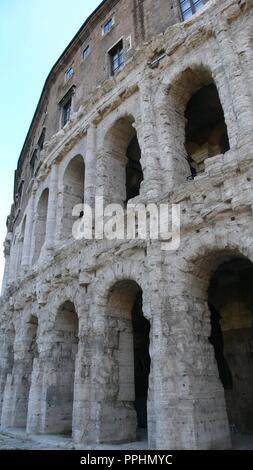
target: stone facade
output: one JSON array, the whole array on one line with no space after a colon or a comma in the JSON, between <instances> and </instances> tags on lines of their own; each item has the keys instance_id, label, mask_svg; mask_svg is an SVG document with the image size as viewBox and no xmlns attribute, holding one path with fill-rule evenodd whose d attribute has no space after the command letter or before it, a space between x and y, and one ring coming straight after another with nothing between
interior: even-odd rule
<instances>
[{"instance_id":1,"label":"stone facade","mask_svg":"<svg viewBox=\"0 0 253 470\"><path fill-rule=\"evenodd\" d=\"M235 428L242 433L253 433L252 381L253 355L253 298L250 289L253 278L253 163L252 154L253 114L253 0L211 0L187 22L181 22L179 6L176 0L114 1L106 0L91 16L58 61L48 78L20 157L15 179L15 201L7 222L8 232L5 243L6 264L0 306L1 311L0 398L2 428L26 428L28 434L72 434L74 442L80 444L127 442L135 440L137 426L147 428L149 447L155 449L223 449L231 447L231 433ZM107 203L125 203L139 186L134 202L181 204L181 245L177 251L162 251L159 241L74 240L71 235L73 205L84 202L94 207L96 196L103 196ZM111 78L108 51L123 37L124 66ZM70 121L62 128L61 111L70 95L72 100ZM116 22L108 35L102 36L101 28L113 14ZM138 184L129 188L125 179L135 176L134 167L138 170ZM92 49L86 61L81 60L82 51L88 44ZM66 82L64 75L70 65L75 72Z\"/></svg>"}]
</instances>

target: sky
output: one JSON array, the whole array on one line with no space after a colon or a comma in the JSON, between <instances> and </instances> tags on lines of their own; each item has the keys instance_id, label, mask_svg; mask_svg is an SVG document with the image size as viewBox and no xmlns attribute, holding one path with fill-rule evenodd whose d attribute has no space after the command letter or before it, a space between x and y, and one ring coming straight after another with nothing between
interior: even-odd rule
<instances>
[{"instance_id":1,"label":"sky","mask_svg":"<svg viewBox=\"0 0 253 470\"><path fill-rule=\"evenodd\" d=\"M0 111L0 211L0 287L4 268L4 260L2 244L6 235L6 221L13 199L13 193L14 173L21 150L40 96L45 80L52 67L85 20L101 2L101 0L50 0L0 0L0 70Z\"/></svg>"}]
</instances>

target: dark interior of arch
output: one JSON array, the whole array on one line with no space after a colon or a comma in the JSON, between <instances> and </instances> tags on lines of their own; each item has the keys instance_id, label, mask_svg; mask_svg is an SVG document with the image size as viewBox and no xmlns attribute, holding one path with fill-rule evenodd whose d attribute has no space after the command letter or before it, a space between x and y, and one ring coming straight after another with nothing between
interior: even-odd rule
<instances>
[{"instance_id":1,"label":"dark interior of arch","mask_svg":"<svg viewBox=\"0 0 253 470\"><path fill-rule=\"evenodd\" d=\"M230 148L228 134L223 111L216 85L212 83L204 86L192 96L187 105L185 113L186 123L186 130L185 128L186 138L185 146L188 155L192 173L193 176L204 171L204 162L207 158L227 152Z\"/></svg>"},{"instance_id":2,"label":"dark interior of arch","mask_svg":"<svg viewBox=\"0 0 253 470\"><path fill-rule=\"evenodd\" d=\"M128 146L127 151L127 155L128 161L126 169L126 202L133 198L137 197L140 193L140 187L143 180L143 173L141 165L141 151L137 137L136 131L134 136L131 140Z\"/></svg>"},{"instance_id":3,"label":"dark interior of arch","mask_svg":"<svg viewBox=\"0 0 253 470\"><path fill-rule=\"evenodd\" d=\"M55 384L49 386L47 392L47 406L46 429L47 433L52 434L59 434L72 435L72 420L73 408L74 386L75 364L76 355L78 350L78 318L74 304L70 301L66 301L59 309L56 318L54 326L54 337L52 338L51 357L51 366L55 376Z\"/></svg>"},{"instance_id":4,"label":"dark interior of arch","mask_svg":"<svg viewBox=\"0 0 253 470\"><path fill-rule=\"evenodd\" d=\"M220 378L224 388L229 422L232 429L243 434L253 434L253 292L252 288L253 276L253 264L245 258L234 258L221 265L212 277L209 290L209 305L211 317L211 332L210 341L213 346Z\"/></svg>"},{"instance_id":5,"label":"dark interior of arch","mask_svg":"<svg viewBox=\"0 0 253 470\"><path fill-rule=\"evenodd\" d=\"M15 420L15 427L20 428L26 428L27 420L28 409L29 395L32 379L32 375L34 359L38 357L37 337L38 323L38 319L35 315L31 315L26 324L26 334L25 338L27 351L26 358L17 358L14 363L13 376L16 377L20 376L21 378L18 388L18 396L16 413Z\"/></svg>"},{"instance_id":6,"label":"dark interior of arch","mask_svg":"<svg viewBox=\"0 0 253 470\"><path fill-rule=\"evenodd\" d=\"M63 210L62 228L61 235L62 239L66 240L72 236L72 230L74 221L74 217L72 216L73 210L76 205L83 204L84 200L84 192L85 170L84 158L80 155L76 155L69 163L65 171L64 178ZM83 212L80 212L80 217L83 217Z\"/></svg>"},{"instance_id":7,"label":"dark interior of arch","mask_svg":"<svg viewBox=\"0 0 253 470\"><path fill-rule=\"evenodd\" d=\"M135 383L135 410L136 408L138 427L141 429L147 429L147 403L149 382L150 364L151 362L149 352L149 344L150 324L148 320L146 320L143 314L143 310L142 291L138 291L132 312L133 333L134 349L134 361Z\"/></svg>"},{"instance_id":8,"label":"dark interior of arch","mask_svg":"<svg viewBox=\"0 0 253 470\"><path fill-rule=\"evenodd\" d=\"M33 359L37 357L38 357L38 352L37 337L38 323L38 319L36 316L32 315L30 318L29 323L29 330L30 344L29 348L32 353L32 357Z\"/></svg>"},{"instance_id":9,"label":"dark interior of arch","mask_svg":"<svg viewBox=\"0 0 253 470\"><path fill-rule=\"evenodd\" d=\"M35 229L35 248L33 262L37 262L39 258L41 251L45 241L46 233L46 226L48 207L49 194L49 190L47 187L43 192L40 198L37 209L37 219Z\"/></svg>"},{"instance_id":10,"label":"dark interior of arch","mask_svg":"<svg viewBox=\"0 0 253 470\"><path fill-rule=\"evenodd\" d=\"M7 347L7 368L6 373L10 374L12 371L14 364L14 351L15 333L15 329L13 325L11 325L6 334L6 339L5 339Z\"/></svg>"}]
</instances>

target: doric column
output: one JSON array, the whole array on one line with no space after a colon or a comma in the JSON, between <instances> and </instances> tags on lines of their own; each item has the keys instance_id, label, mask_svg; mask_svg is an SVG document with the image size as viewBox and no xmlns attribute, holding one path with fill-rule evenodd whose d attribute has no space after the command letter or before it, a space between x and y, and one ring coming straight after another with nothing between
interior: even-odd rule
<instances>
[{"instance_id":1,"label":"doric column","mask_svg":"<svg viewBox=\"0 0 253 470\"><path fill-rule=\"evenodd\" d=\"M101 149L98 149L96 159L97 157L97 174L96 195L98 197L103 197L105 205L111 202L110 199L110 192L108 186L109 186L108 177L108 160L109 156L103 148L99 148Z\"/></svg>"},{"instance_id":2,"label":"doric column","mask_svg":"<svg viewBox=\"0 0 253 470\"><path fill-rule=\"evenodd\" d=\"M58 166L56 162L52 166L50 177L49 194L48 205L47 220L46 227L46 231L45 248L51 250L54 246L55 241L56 221L57 202L58 194Z\"/></svg>"},{"instance_id":3,"label":"doric column","mask_svg":"<svg viewBox=\"0 0 253 470\"><path fill-rule=\"evenodd\" d=\"M152 88L149 79L147 79L141 83L140 88L141 114L141 125L139 130L137 125L137 132L141 147L142 156L141 158L142 168L144 176L144 180L142 184L142 193L155 197L159 196L161 193L161 187L162 183L159 150L154 112L152 104Z\"/></svg>"},{"instance_id":4,"label":"doric column","mask_svg":"<svg viewBox=\"0 0 253 470\"><path fill-rule=\"evenodd\" d=\"M148 404L148 434L149 448L154 449L180 448L179 443L180 439L178 425L176 417L178 413L177 400L176 372L172 357L174 344L167 335L170 327L168 313L166 307L166 299L167 291L166 287L167 281L162 268L163 256L159 244L153 244L148 246L147 267L149 273L152 273L149 283L149 288L143 291L143 311L144 315L150 322L150 349L151 365L149 379ZM161 289L157 289L158 284Z\"/></svg>"},{"instance_id":5,"label":"doric column","mask_svg":"<svg viewBox=\"0 0 253 470\"><path fill-rule=\"evenodd\" d=\"M96 185L96 127L92 124L88 127L87 134L87 146L85 163L85 177L84 198L84 202L92 207L94 205Z\"/></svg>"},{"instance_id":6,"label":"doric column","mask_svg":"<svg viewBox=\"0 0 253 470\"><path fill-rule=\"evenodd\" d=\"M30 264L31 247L32 243L32 235L33 225L34 215L35 195L35 191L33 190L30 197L29 204L27 212L26 225L24 237L23 247L23 251L21 264L23 269L27 270Z\"/></svg>"},{"instance_id":7,"label":"doric column","mask_svg":"<svg viewBox=\"0 0 253 470\"><path fill-rule=\"evenodd\" d=\"M167 267L163 275L166 284L159 284L164 293L163 312L159 319L158 314L154 315L154 323L156 327L154 341L159 338L159 347L154 343L151 349L156 363L153 367L158 368L155 372L157 379L154 388L156 392L155 400L157 416L155 439L157 448L162 449L172 448L185 450L222 449L229 449L231 445L224 393L224 389L220 380L212 346L209 341L211 331L210 316L206 299L206 289L193 288L192 279L188 277L188 273L182 273L179 257L172 252L164 257L164 263ZM166 285L171 285L171 291L166 290ZM160 369L160 377L159 378L159 364L163 365Z\"/></svg>"}]
</instances>

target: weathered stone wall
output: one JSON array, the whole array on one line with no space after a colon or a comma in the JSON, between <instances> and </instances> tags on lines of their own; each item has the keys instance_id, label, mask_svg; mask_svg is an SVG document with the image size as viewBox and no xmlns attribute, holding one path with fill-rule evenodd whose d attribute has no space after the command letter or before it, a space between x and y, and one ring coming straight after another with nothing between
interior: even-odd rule
<instances>
[{"instance_id":1,"label":"weathered stone wall","mask_svg":"<svg viewBox=\"0 0 253 470\"><path fill-rule=\"evenodd\" d=\"M45 141L48 141L61 130L61 109L60 104L63 99L74 86L75 91L72 106L72 114L76 113L81 109L86 110L87 104L92 102L93 95L99 93L102 85L111 87L115 81L111 77L108 51L121 39L123 39L125 61L132 62L135 50L145 41L164 32L168 26L180 21L180 15L178 5L173 4L173 0L159 0L159 3L148 0L107 0L84 26L52 70L45 85L35 116L20 157L15 179L15 193L17 193L20 186L24 180L22 196L16 204L15 214L19 220L18 208L21 204L23 210L27 204L30 195L31 187L30 181L33 176L30 165L30 161L36 150L37 158L36 168L40 167L45 157L44 151L39 148L39 140L42 133L45 128ZM115 21L113 28L108 34L102 36L102 28L106 21L113 16ZM69 67L73 67L74 73L70 80L65 80L65 73ZM90 56L84 61L82 55L86 45L90 45Z\"/></svg>"},{"instance_id":2,"label":"weathered stone wall","mask_svg":"<svg viewBox=\"0 0 253 470\"><path fill-rule=\"evenodd\" d=\"M43 163L33 183L29 199L6 243L6 269L1 302L1 364L0 387L2 406L2 428L27 425L27 433L66 432L72 430L74 442L89 443L135 439L136 416L133 407L133 341L130 317L133 300L130 294L136 286L143 291L143 315L150 323L150 353L151 363L148 398L148 438L150 448L200 449L229 448L231 444L224 390L220 381L213 348L209 341L211 331L208 291L213 274L220 265L239 256L253 261L252 208L253 171L252 154L253 101L252 88L252 1L227 0L223 2L212 0L189 21L172 25L165 32L134 50L134 56L116 77L104 83L88 102L80 93L80 106L68 125L46 142L43 152ZM124 150L135 130L141 150L141 162L144 179L135 202L181 204L181 245L177 251L162 251L160 242L138 241L76 241L61 236L65 210L66 170L76 156L81 157L85 164L84 201L94 205L94 197L103 195L107 202L124 201ZM224 113L230 144L230 151L205 160L205 170L192 180L186 179L190 174L185 147L185 123L184 112L188 101L199 88L212 82L216 85ZM40 217L39 204L45 189L48 193L47 216L43 226L45 241L37 260L36 253L36 228ZM67 301L78 318L78 326L68 329L57 328L57 317ZM156 68L150 68L149 61L162 49L165 53ZM31 318L37 317L36 348L31 331ZM111 295L119 285L128 287Z\"/></svg>"}]
</instances>

